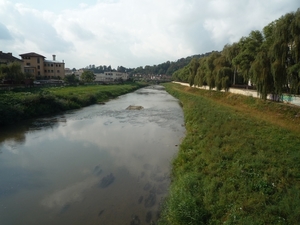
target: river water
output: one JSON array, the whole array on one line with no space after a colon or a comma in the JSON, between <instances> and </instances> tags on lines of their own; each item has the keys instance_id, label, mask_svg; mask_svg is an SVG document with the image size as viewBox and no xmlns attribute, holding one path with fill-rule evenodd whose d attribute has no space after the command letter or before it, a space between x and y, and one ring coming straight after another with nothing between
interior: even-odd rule
<instances>
[{"instance_id":1,"label":"river water","mask_svg":"<svg viewBox=\"0 0 300 225\"><path fill-rule=\"evenodd\" d=\"M116 224L129 225L148 224L157 220L161 201L167 194L170 181L169 177L172 159L177 155L178 147L185 132L183 114L177 99L173 98L160 86L150 86L122 96L108 102L104 105L95 105L56 116L38 119L0 131L0 225L71 224L101 224L105 225ZM144 106L143 110L125 110L129 105Z\"/></svg>"}]
</instances>

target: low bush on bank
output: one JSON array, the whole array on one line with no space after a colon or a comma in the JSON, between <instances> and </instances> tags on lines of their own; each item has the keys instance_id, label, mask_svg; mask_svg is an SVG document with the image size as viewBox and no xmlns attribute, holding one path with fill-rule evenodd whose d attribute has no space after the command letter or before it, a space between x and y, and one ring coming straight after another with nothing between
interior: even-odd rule
<instances>
[{"instance_id":1,"label":"low bush on bank","mask_svg":"<svg viewBox=\"0 0 300 225\"><path fill-rule=\"evenodd\" d=\"M173 160L172 182L169 195L164 203L159 224L164 225L197 224L297 224L300 220L300 174L300 127L299 108L275 103L271 103L249 97L195 89L173 84L165 84L167 91L180 100L183 106L186 126L186 136L181 144L178 156Z\"/></svg>"},{"instance_id":2,"label":"low bush on bank","mask_svg":"<svg viewBox=\"0 0 300 225\"><path fill-rule=\"evenodd\" d=\"M0 125L12 124L22 120L51 114L63 111L87 106L99 102L103 102L121 95L135 90L144 86L146 84L138 83L130 83L132 84L116 85L104 85L106 86L98 85L70 87L50 87L26 89L19 89L8 91L0 91Z\"/></svg>"}]
</instances>

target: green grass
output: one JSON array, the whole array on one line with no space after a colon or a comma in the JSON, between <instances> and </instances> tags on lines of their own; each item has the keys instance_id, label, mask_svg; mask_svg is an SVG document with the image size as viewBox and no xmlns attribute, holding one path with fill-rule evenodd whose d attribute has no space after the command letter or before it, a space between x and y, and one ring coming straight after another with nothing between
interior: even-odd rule
<instances>
[{"instance_id":1,"label":"green grass","mask_svg":"<svg viewBox=\"0 0 300 225\"><path fill-rule=\"evenodd\" d=\"M164 204L159 225L195 224L298 224L300 220L300 134L299 119L300 108L254 99L244 96L195 89L173 84L165 84L167 91L180 100L183 106L186 129L186 136L181 144L178 156L173 160L172 182L169 195Z\"/></svg>"},{"instance_id":2,"label":"green grass","mask_svg":"<svg viewBox=\"0 0 300 225\"><path fill-rule=\"evenodd\" d=\"M142 83L128 83L121 85L95 85L71 87L52 87L21 89L16 89L9 91L0 91L0 125L6 125L15 123L27 119L51 114L73 109L84 107L99 102L103 102L121 95L135 90L146 85Z\"/></svg>"}]
</instances>

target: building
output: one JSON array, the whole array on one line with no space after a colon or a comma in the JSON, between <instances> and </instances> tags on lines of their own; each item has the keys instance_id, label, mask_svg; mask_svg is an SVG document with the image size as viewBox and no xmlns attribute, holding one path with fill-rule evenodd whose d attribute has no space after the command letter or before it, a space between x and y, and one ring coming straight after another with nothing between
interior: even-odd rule
<instances>
[{"instance_id":1,"label":"building","mask_svg":"<svg viewBox=\"0 0 300 225\"><path fill-rule=\"evenodd\" d=\"M24 65L24 72L27 73L31 74L37 79L63 79L65 75L65 65L64 61L61 62L56 60L56 55L53 55L53 56L52 60L46 60L46 57L43 56L33 52L29 53L25 53L20 55L23 61Z\"/></svg>"},{"instance_id":2,"label":"building","mask_svg":"<svg viewBox=\"0 0 300 225\"><path fill-rule=\"evenodd\" d=\"M4 64L9 65L11 63L19 63L21 67L21 70L24 71L24 67L23 62L22 60L13 56L12 53L5 53L1 51L0 52L0 64Z\"/></svg>"},{"instance_id":3,"label":"building","mask_svg":"<svg viewBox=\"0 0 300 225\"><path fill-rule=\"evenodd\" d=\"M128 75L129 74L115 71L110 71L112 72L96 73L95 74L95 82L111 82L120 80L124 80L124 81L128 79Z\"/></svg>"},{"instance_id":4,"label":"building","mask_svg":"<svg viewBox=\"0 0 300 225\"><path fill-rule=\"evenodd\" d=\"M5 53L1 51L0 52L0 64L8 64L16 62L22 64L22 60L13 56L12 53Z\"/></svg>"}]
</instances>

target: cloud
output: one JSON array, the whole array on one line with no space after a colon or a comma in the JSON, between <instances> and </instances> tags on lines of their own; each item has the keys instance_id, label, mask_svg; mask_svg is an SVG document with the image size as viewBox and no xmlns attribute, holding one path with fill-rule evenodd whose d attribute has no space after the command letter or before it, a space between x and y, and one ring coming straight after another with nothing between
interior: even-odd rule
<instances>
[{"instance_id":1,"label":"cloud","mask_svg":"<svg viewBox=\"0 0 300 225\"><path fill-rule=\"evenodd\" d=\"M2 50L19 54L26 52L35 51L48 57L54 53L65 59L67 67L83 67L90 64L132 67L157 64L170 60L174 60L194 54L199 54L214 50L221 50L225 44L237 41L243 36L247 36L252 30L260 30L269 23L289 12L294 11L300 6L299 0L246 0L242 1L236 0L151 0L109 0L87 1L83 4L69 2L70 7L57 10L46 8L42 10L19 4L14 4L7 0L0 0L0 21L7 28L3 34L10 34L13 43ZM41 8L41 2L35 2ZM67 6L67 1L62 5Z\"/></svg>"},{"instance_id":2,"label":"cloud","mask_svg":"<svg viewBox=\"0 0 300 225\"><path fill-rule=\"evenodd\" d=\"M65 206L66 206L75 202L81 202L84 198L84 193L94 186L99 182L99 178L95 177L90 177L83 180L83 181L72 184L70 186L57 190L44 198L41 202L41 205L50 209L56 208L61 209Z\"/></svg>"},{"instance_id":3,"label":"cloud","mask_svg":"<svg viewBox=\"0 0 300 225\"><path fill-rule=\"evenodd\" d=\"M4 26L1 22L0 24L0 39L5 40L11 40L12 38L9 31L6 27L7 26Z\"/></svg>"}]
</instances>

